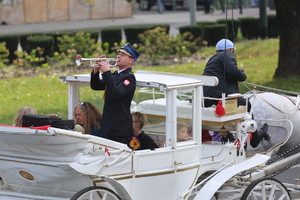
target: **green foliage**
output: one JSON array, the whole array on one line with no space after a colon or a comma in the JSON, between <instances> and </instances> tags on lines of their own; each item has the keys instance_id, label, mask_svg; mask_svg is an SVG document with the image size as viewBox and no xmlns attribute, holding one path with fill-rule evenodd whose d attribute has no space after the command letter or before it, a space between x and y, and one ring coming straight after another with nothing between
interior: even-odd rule
<instances>
[{"instance_id":1,"label":"green foliage","mask_svg":"<svg viewBox=\"0 0 300 200\"><path fill-rule=\"evenodd\" d=\"M241 32L243 36L243 38L248 39L252 39L259 38L260 34L259 24L259 20L258 18L250 17L246 17L244 18L240 18L240 26Z\"/></svg>"},{"instance_id":2,"label":"green foliage","mask_svg":"<svg viewBox=\"0 0 300 200\"><path fill-rule=\"evenodd\" d=\"M9 54L9 50L6 48L6 44L5 42L1 42L3 43L0 43L0 67L1 67L5 66L3 65L9 62L8 58Z\"/></svg>"},{"instance_id":3,"label":"green foliage","mask_svg":"<svg viewBox=\"0 0 300 200\"><path fill-rule=\"evenodd\" d=\"M168 24L157 24L149 27L150 29L154 29L158 27L163 28L164 28L164 29L168 35L170 30L170 25Z\"/></svg>"},{"instance_id":4,"label":"green foliage","mask_svg":"<svg viewBox=\"0 0 300 200\"><path fill-rule=\"evenodd\" d=\"M107 29L102 29L101 31L101 35L102 43L106 43L107 42L110 46L114 46L115 43L120 44L122 39L122 32L121 28L105 28Z\"/></svg>"},{"instance_id":5,"label":"green foliage","mask_svg":"<svg viewBox=\"0 0 300 200\"><path fill-rule=\"evenodd\" d=\"M193 36L189 33L180 34L176 37L172 37L166 33L165 29L159 27L152 30L145 31L143 34L139 34L139 38L141 41L138 51L140 52L155 65L159 64L159 59L167 58L171 56L175 56L175 57L180 59L184 56L188 56L195 52L199 47L196 47L198 43L196 39L191 42Z\"/></svg>"},{"instance_id":6,"label":"green foliage","mask_svg":"<svg viewBox=\"0 0 300 200\"><path fill-rule=\"evenodd\" d=\"M237 37L239 26L239 20L236 19L230 20L229 21L225 19L220 19L216 21L218 22L216 23L220 24L224 24L226 25L225 29L226 33L226 38L227 38L232 41L235 41Z\"/></svg>"},{"instance_id":7,"label":"green foliage","mask_svg":"<svg viewBox=\"0 0 300 200\"><path fill-rule=\"evenodd\" d=\"M9 51L6 47L6 46L5 42L1 43L0 44L0 69L3 76L3 77L7 76L5 75L5 71L4 68L9 61L8 57L9 55Z\"/></svg>"},{"instance_id":8,"label":"green foliage","mask_svg":"<svg viewBox=\"0 0 300 200\"><path fill-rule=\"evenodd\" d=\"M95 49L96 47L95 40L90 37L90 33L87 33L79 31L74 36L70 35L63 35L60 37L58 37L58 43L59 51L61 52L68 53L66 52L70 49L76 49L77 53L81 54L84 57L90 56Z\"/></svg>"},{"instance_id":9,"label":"green foliage","mask_svg":"<svg viewBox=\"0 0 300 200\"><path fill-rule=\"evenodd\" d=\"M17 35L1 35L0 38L0 43L5 41L6 47L9 51L9 61L12 62L15 58L15 51L17 51L19 38L18 37Z\"/></svg>"},{"instance_id":10,"label":"green foliage","mask_svg":"<svg viewBox=\"0 0 300 200\"><path fill-rule=\"evenodd\" d=\"M131 26L133 27L128 27L124 28L124 32L126 37L127 42L128 42L133 45L134 44L139 44L141 42L138 36L139 34L143 33L151 28L148 26Z\"/></svg>"},{"instance_id":11,"label":"green foliage","mask_svg":"<svg viewBox=\"0 0 300 200\"><path fill-rule=\"evenodd\" d=\"M170 25L162 24L157 24L159 25L145 26L136 26L126 27L125 26L124 31L126 38L127 42L128 42L133 45L134 44L138 45L143 42L139 39L139 37L138 36L146 31L154 29L159 27L164 29L161 30L164 30L169 35Z\"/></svg>"},{"instance_id":12,"label":"green foliage","mask_svg":"<svg viewBox=\"0 0 300 200\"><path fill-rule=\"evenodd\" d=\"M225 31L226 25L224 24L218 24L216 25L208 25L204 27L203 36L203 40L207 42L206 44L209 46L215 46L217 42L221 39L225 37Z\"/></svg>"},{"instance_id":13,"label":"green foliage","mask_svg":"<svg viewBox=\"0 0 300 200\"><path fill-rule=\"evenodd\" d=\"M74 62L74 59L77 54L77 51L74 49L68 49L66 53L65 52L59 53L60 52L55 52L52 57L48 57L47 61L48 61L49 66L50 66L54 69L60 69L63 71L70 67L74 67L75 68L76 66Z\"/></svg>"},{"instance_id":14,"label":"green foliage","mask_svg":"<svg viewBox=\"0 0 300 200\"><path fill-rule=\"evenodd\" d=\"M99 38L100 31L98 30L80 30L83 32L90 33L90 38L93 39L94 39L95 43L97 43Z\"/></svg>"},{"instance_id":15,"label":"green foliage","mask_svg":"<svg viewBox=\"0 0 300 200\"><path fill-rule=\"evenodd\" d=\"M58 37L61 37L63 34L60 32L50 32L46 34L49 35L53 37L53 50L54 52L58 52L59 51L58 42Z\"/></svg>"},{"instance_id":16,"label":"green foliage","mask_svg":"<svg viewBox=\"0 0 300 200\"><path fill-rule=\"evenodd\" d=\"M111 46L109 43L105 42L106 43L99 43L95 45L95 48L90 56L94 57L99 57L101 55L106 55L106 57L110 57L112 58L117 56L117 51L120 47L125 45L125 42L115 43Z\"/></svg>"},{"instance_id":17,"label":"green foliage","mask_svg":"<svg viewBox=\"0 0 300 200\"><path fill-rule=\"evenodd\" d=\"M276 15L269 15L267 16L268 24L268 32L267 34L269 38L277 38L279 36L279 32L276 19Z\"/></svg>"},{"instance_id":18,"label":"green foliage","mask_svg":"<svg viewBox=\"0 0 300 200\"><path fill-rule=\"evenodd\" d=\"M197 25L188 25L190 26L185 26L179 27L179 33L182 34L189 32L190 33L193 35L193 39L202 39L203 35L203 26Z\"/></svg>"},{"instance_id":19,"label":"green foliage","mask_svg":"<svg viewBox=\"0 0 300 200\"><path fill-rule=\"evenodd\" d=\"M24 69L29 68L33 68L39 66L45 59L43 56L44 51L42 48L38 47L37 48L32 50L29 55L26 51L17 51L16 54L17 58L13 63L19 67L23 68Z\"/></svg>"},{"instance_id":20,"label":"green foliage","mask_svg":"<svg viewBox=\"0 0 300 200\"><path fill-rule=\"evenodd\" d=\"M33 78L31 77L24 77L5 79L0 79L0 83L2 87L0 87L0 98L2 99L2 103L0 105L0 124L12 125L14 117L18 110L20 108L24 106L31 106L37 109L38 114L43 115L48 115L52 113L58 114L62 119L67 119L68 99L68 86L59 80L60 75L61 76L65 74L54 75L41 75ZM86 101L92 102L100 110L102 110L102 105L100 100L104 93L92 91L89 86L80 88L80 94L81 100Z\"/></svg>"},{"instance_id":21,"label":"green foliage","mask_svg":"<svg viewBox=\"0 0 300 200\"><path fill-rule=\"evenodd\" d=\"M0 97L3 101L0 105L0 120L1 124L11 125L14 117L18 109L23 106L32 106L36 108L39 114L44 115L51 113L55 113L64 119L67 119L67 98L68 89L67 85L59 81L59 77L66 74L62 72L58 75L52 76L46 75L42 75L35 77L25 77L0 79ZM247 81L254 83L291 91L299 92L300 84L299 79L272 79L277 66L279 43L279 39L267 39L265 40L258 40L244 41L235 43L237 49L235 53L239 68L246 68ZM149 66L145 67L134 65L134 71L138 70L159 71L178 73L199 75L203 73L204 68L208 58L215 53L215 47L202 47L197 54L203 58L195 63L176 64L172 63L162 66ZM99 110L102 110L102 92L96 92L87 87L80 88L80 95L81 101L89 101L96 105ZM241 92L246 92L248 88L242 88ZM81 73L90 73L90 67L87 71Z\"/></svg>"},{"instance_id":22,"label":"green foliage","mask_svg":"<svg viewBox=\"0 0 300 200\"><path fill-rule=\"evenodd\" d=\"M40 35L38 36L31 36L27 37L27 46L26 48L28 52L31 52L37 48L41 48L42 52L43 50L43 55L41 55L45 58L48 56L52 56L53 52L54 44L54 40L52 36L46 36Z\"/></svg>"},{"instance_id":23,"label":"green foliage","mask_svg":"<svg viewBox=\"0 0 300 200\"><path fill-rule=\"evenodd\" d=\"M45 34L37 33L23 33L25 34L21 34L20 33L19 38L20 45L23 51L25 51L29 52L31 51L27 49L27 38L31 36L38 36L43 35Z\"/></svg>"},{"instance_id":24,"label":"green foliage","mask_svg":"<svg viewBox=\"0 0 300 200\"><path fill-rule=\"evenodd\" d=\"M198 21L196 24L200 26L214 25L215 25L218 23L214 21Z\"/></svg>"}]
</instances>

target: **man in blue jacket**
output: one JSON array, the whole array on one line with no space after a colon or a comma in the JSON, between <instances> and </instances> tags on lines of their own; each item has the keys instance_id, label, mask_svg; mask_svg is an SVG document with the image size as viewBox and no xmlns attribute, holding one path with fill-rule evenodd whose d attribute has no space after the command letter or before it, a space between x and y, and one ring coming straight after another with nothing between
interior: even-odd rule
<instances>
[{"instance_id":1,"label":"man in blue jacket","mask_svg":"<svg viewBox=\"0 0 300 200\"><path fill-rule=\"evenodd\" d=\"M203 75L212 76L218 77L219 82L218 86L211 87L204 87L204 96L209 97L221 98L224 92L226 96L230 94L239 93L239 89L238 82L245 81L247 77L245 73L244 74L245 69L239 69L237 66L237 62L234 53L235 48L234 44L230 40L226 39L222 39L217 43L216 48L216 54L210 58L205 68ZM218 102L211 100L206 100L204 105L208 107L214 104L217 105ZM246 105L246 100L242 97L238 99L238 105Z\"/></svg>"},{"instance_id":2,"label":"man in blue jacket","mask_svg":"<svg viewBox=\"0 0 300 200\"><path fill-rule=\"evenodd\" d=\"M99 67L94 68L91 74L90 86L94 90L105 90L104 97L104 106L102 116L100 132L99 136L119 142L126 144L128 144L130 140L133 133L132 122L132 118L130 110L131 102L133 98L136 86L136 80L134 75L132 72L132 66L139 56L139 54L130 44L126 44L126 45L118 50L117 61L118 70L112 73L110 70L110 65L106 62L98 62ZM103 72L102 73L100 78L100 71Z\"/></svg>"},{"instance_id":3,"label":"man in blue jacket","mask_svg":"<svg viewBox=\"0 0 300 200\"><path fill-rule=\"evenodd\" d=\"M205 97L221 98L223 93L227 96L235 93L239 93L239 88L238 83L246 80L247 77L244 69L239 69L237 66L237 62L234 54L235 48L233 42L227 39L221 39L216 45L216 54L209 59L205 68L203 75L210 76L214 76L218 78L219 82L217 86L211 87L207 86L203 89ZM265 138L266 140L270 140L270 137L267 133L268 128L268 124L264 124L260 130L252 133L252 139L250 143L252 147L257 147L262 138ZM205 107L209 107L213 105L217 105L219 101L205 99ZM238 97L237 101L238 105L246 105L246 99L242 97ZM251 108L250 102L248 102L248 112L250 112Z\"/></svg>"}]
</instances>

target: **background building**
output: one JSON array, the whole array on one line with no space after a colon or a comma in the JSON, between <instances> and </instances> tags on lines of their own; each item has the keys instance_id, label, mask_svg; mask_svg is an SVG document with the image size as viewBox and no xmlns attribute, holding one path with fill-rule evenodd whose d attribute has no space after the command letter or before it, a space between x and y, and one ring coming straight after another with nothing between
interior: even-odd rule
<instances>
[{"instance_id":1,"label":"background building","mask_svg":"<svg viewBox=\"0 0 300 200\"><path fill-rule=\"evenodd\" d=\"M97 19L116 18L131 17L133 12L133 8L132 3L130 3L126 0L0 0L0 22L4 23L13 24L37 23L40 22L63 21L74 20L84 20Z\"/></svg>"}]
</instances>

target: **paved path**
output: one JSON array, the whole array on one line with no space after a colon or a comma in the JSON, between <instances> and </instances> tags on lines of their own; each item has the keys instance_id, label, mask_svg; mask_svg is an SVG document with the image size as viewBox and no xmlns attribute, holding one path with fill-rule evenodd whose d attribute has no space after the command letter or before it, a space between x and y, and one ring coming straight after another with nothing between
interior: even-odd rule
<instances>
[{"instance_id":1,"label":"paved path","mask_svg":"<svg viewBox=\"0 0 300 200\"><path fill-rule=\"evenodd\" d=\"M41 32L62 31L81 30L96 29L100 29L108 27L120 27L136 25L168 24L170 24L171 28L170 34L176 34L178 31L178 27L190 24L190 13L187 11L175 10L177 11L165 11L164 14L158 14L155 7L150 11L140 11L137 7L134 12L132 17L128 18L112 19L88 20L70 21L62 21L42 23L21 24L15 25L0 25L0 35L7 34L17 34L26 33ZM196 21L213 21L217 19L225 19L226 15L219 10L217 10L211 14L206 14L201 10L197 10L196 15ZM247 8L243 10L243 14L239 14L239 10L237 9L233 10L233 18L238 19L236 18L249 17L247 16L259 17L259 8ZM232 10L228 10L228 19L231 19L232 14ZM269 14L273 14L276 12L273 10L269 10L268 8L267 13Z\"/></svg>"}]
</instances>

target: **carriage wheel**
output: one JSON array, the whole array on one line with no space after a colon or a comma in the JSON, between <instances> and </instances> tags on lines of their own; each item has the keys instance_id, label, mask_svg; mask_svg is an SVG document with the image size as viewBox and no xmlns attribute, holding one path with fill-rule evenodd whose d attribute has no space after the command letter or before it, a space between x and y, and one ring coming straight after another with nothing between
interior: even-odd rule
<instances>
[{"instance_id":1,"label":"carriage wheel","mask_svg":"<svg viewBox=\"0 0 300 200\"><path fill-rule=\"evenodd\" d=\"M241 200L291 200L289 193L286 188L282 183L275 179L271 178L263 178L254 181L247 187L243 194L241 198Z\"/></svg>"},{"instance_id":2,"label":"carriage wheel","mask_svg":"<svg viewBox=\"0 0 300 200\"><path fill-rule=\"evenodd\" d=\"M85 188L76 193L70 200L121 200L121 198L113 191L107 188L99 186L91 186L86 188Z\"/></svg>"}]
</instances>

